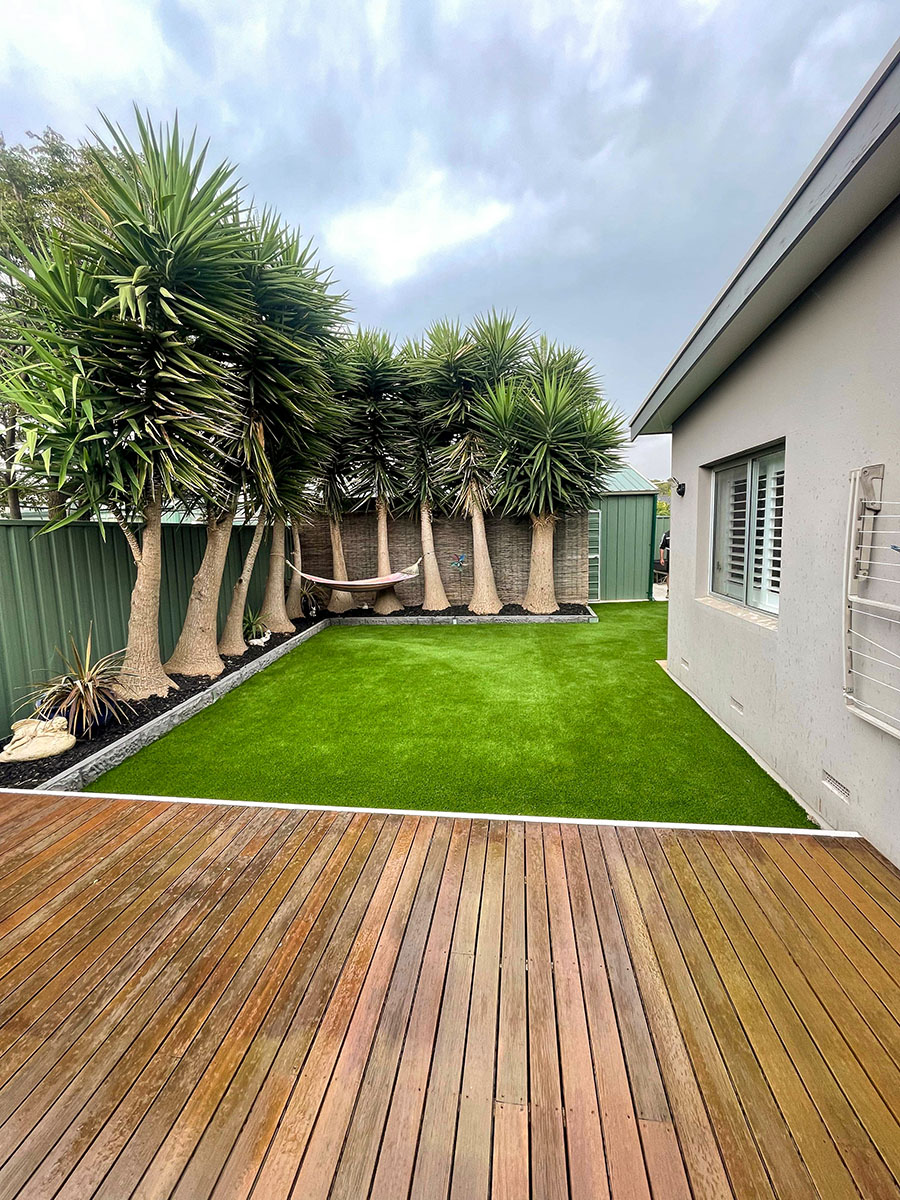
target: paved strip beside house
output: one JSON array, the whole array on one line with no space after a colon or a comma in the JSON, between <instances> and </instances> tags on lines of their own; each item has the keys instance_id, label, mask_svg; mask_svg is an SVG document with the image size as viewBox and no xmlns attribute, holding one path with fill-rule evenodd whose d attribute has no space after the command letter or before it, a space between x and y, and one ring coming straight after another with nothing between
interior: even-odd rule
<instances>
[{"instance_id":1,"label":"paved strip beside house","mask_svg":"<svg viewBox=\"0 0 900 1200\"><path fill-rule=\"evenodd\" d=\"M900 1196L900 873L861 839L189 803L73 795L0 795L0 1198L360 1198L722 1198Z\"/></svg>"}]
</instances>

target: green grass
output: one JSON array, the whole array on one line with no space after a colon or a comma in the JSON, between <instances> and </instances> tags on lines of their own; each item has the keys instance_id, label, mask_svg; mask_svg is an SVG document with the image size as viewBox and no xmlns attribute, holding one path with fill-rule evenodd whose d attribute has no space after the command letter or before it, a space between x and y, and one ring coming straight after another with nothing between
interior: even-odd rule
<instances>
[{"instance_id":1,"label":"green grass","mask_svg":"<svg viewBox=\"0 0 900 1200\"><path fill-rule=\"evenodd\" d=\"M599 606L599 624L331 628L96 781L91 790L245 800L757 825L809 826L805 813L722 729L667 677L655 661L666 656L666 604Z\"/></svg>"},{"instance_id":2,"label":"green grass","mask_svg":"<svg viewBox=\"0 0 900 1200\"><path fill-rule=\"evenodd\" d=\"M330 628L90 785L92 791L396 808L776 826L810 826L802 809L655 664L666 655L666 604L600 605L597 625L455 625Z\"/></svg>"}]
</instances>

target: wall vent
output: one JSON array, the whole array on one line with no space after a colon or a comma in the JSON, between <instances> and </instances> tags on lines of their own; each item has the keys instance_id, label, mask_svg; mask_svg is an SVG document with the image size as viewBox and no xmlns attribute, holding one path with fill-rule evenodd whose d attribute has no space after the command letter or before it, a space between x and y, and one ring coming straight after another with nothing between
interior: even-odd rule
<instances>
[{"instance_id":1,"label":"wall vent","mask_svg":"<svg viewBox=\"0 0 900 1200\"><path fill-rule=\"evenodd\" d=\"M732 696L730 699L730 704L733 709L738 712L742 714L744 710L744 706L739 700Z\"/></svg>"},{"instance_id":2,"label":"wall vent","mask_svg":"<svg viewBox=\"0 0 900 1200\"><path fill-rule=\"evenodd\" d=\"M849 803L850 799L850 789L833 776L827 771L823 770L823 775L822 780L825 786L841 798L845 803Z\"/></svg>"}]
</instances>

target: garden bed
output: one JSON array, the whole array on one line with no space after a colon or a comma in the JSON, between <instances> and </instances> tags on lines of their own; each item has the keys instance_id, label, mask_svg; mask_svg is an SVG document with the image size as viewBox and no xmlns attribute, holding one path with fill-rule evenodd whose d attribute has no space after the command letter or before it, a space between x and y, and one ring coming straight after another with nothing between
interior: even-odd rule
<instances>
[{"instance_id":1,"label":"garden bed","mask_svg":"<svg viewBox=\"0 0 900 1200\"><path fill-rule=\"evenodd\" d=\"M505 604L499 613L488 617L480 616L476 617L465 604L457 604L441 610L426 610L420 605L406 607L392 616L396 618L408 618L446 619L459 618L485 620L494 620L498 618L522 618L531 621L545 619L535 615L518 604ZM550 615L554 620L564 617L576 617L586 620L595 620L593 612L587 605L579 603L563 603L559 605L558 612ZM336 620L352 618L383 619L370 607L358 607L346 611L338 615L326 613L322 615L333 616Z\"/></svg>"}]
</instances>

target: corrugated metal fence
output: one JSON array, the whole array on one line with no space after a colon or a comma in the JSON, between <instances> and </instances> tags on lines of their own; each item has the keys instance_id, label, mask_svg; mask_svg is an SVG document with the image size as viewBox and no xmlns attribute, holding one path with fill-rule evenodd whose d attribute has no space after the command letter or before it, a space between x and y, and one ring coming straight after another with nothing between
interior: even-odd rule
<instances>
[{"instance_id":1,"label":"corrugated metal fence","mask_svg":"<svg viewBox=\"0 0 900 1200\"><path fill-rule=\"evenodd\" d=\"M130 594L134 578L134 562L119 528L107 524L105 541L97 524L79 522L42 536L40 520L1 521L0 526L0 736L2 740L26 689L62 667L55 649L67 649L70 631L82 648L92 621L95 654L100 655L125 647ZM206 540L205 527L195 524L163 525L163 564L160 613L160 634L163 657L169 656L177 641L194 574L202 558ZM225 620L231 592L253 532L251 527L237 527L231 541L219 609L220 629ZM268 548L262 545L250 589L250 607L260 605L268 563Z\"/></svg>"},{"instance_id":2,"label":"corrugated metal fence","mask_svg":"<svg viewBox=\"0 0 900 1200\"><path fill-rule=\"evenodd\" d=\"M602 496L599 509L589 512L589 583L591 600L606 601L652 598L651 581L651 564L661 535L654 532L656 495L623 493Z\"/></svg>"}]
</instances>

